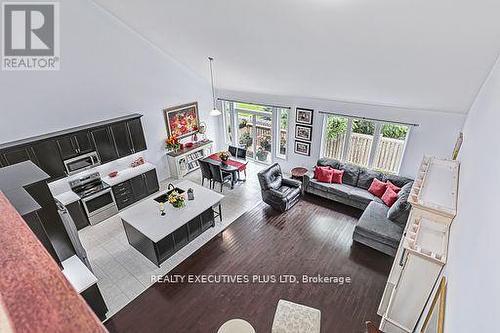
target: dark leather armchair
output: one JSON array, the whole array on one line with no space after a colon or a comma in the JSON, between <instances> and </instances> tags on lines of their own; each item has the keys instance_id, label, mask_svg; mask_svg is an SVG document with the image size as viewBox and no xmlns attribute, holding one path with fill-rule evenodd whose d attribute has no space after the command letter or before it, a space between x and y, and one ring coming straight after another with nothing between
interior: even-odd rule
<instances>
[{"instance_id":1,"label":"dark leather armchair","mask_svg":"<svg viewBox=\"0 0 500 333\"><path fill-rule=\"evenodd\" d=\"M261 189L261 192L264 203L265 202L275 209L283 212L289 209L298 202L301 192L301 182L295 180L283 178L283 177L279 163L274 163L274 164L263 170L258 173L258 177Z\"/></svg>"}]
</instances>

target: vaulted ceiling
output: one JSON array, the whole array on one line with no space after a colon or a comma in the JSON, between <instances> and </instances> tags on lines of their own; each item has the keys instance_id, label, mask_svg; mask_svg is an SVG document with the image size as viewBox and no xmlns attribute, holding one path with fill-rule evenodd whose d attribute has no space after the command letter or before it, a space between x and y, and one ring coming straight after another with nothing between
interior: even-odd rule
<instances>
[{"instance_id":1,"label":"vaulted ceiling","mask_svg":"<svg viewBox=\"0 0 500 333\"><path fill-rule=\"evenodd\" d=\"M403 106L462 113L467 111L500 51L500 0L305 0L150 0L134 1L112 0L93 0L172 57L208 80L209 74L207 56L215 56L216 88L231 90L303 97L311 97Z\"/></svg>"}]
</instances>

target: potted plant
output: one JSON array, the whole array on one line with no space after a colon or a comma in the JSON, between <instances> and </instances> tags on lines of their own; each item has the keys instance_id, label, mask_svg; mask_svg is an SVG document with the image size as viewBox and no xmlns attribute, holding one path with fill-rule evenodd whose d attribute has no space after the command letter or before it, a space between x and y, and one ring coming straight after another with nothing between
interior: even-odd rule
<instances>
[{"instance_id":1,"label":"potted plant","mask_svg":"<svg viewBox=\"0 0 500 333\"><path fill-rule=\"evenodd\" d=\"M260 147L257 149L256 156L259 161L265 161L267 160L268 152L262 149L262 147Z\"/></svg>"},{"instance_id":2,"label":"potted plant","mask_svg":"<svg viewBox=\"0 0 500 333\"><path fill-rule=\"evenodd\" d=\"M173 205L172 206L176 208L180 208L185 206L185 197L181 194L180 194L176 191L172 191L172 192L168 197L168 202Z\"/></svg>"},{"instance_id":3,"label":"potted plant","mask_svg":"<svg viewBox=\"0 0 500 333\"><path fill-rule=\"evenodd\" d=\"M177 151L180 147L180 143L178 137L175 135L170 135L165 141L165 148L170 151Z\"/></svg>"},{"instance_id":4,"label":"potted plant","mask_svg":"<svg viewBox=\"0 0 500 333\"><path fill-rule=\"evenodd\" d=\"M230 156L229 152L225 151L223 151L218 154L218 155L221 160L221 163L225 165L226 165L228 160L230 157Z\"/></svg>"}]
</instances>

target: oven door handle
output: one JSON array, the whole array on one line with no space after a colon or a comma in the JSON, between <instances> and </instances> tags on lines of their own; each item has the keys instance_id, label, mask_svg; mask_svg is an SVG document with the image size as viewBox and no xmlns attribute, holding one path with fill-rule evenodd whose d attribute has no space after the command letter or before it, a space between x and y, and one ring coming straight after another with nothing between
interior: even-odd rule
<instances>
[{"instance_id":1,"label":"oven door handle","mask_svg":"<svg viewBox=\"0 0 500 333\"><path fill-rule=\"evenodd\" d=\"M96 198L104 194L112 191L112 188L108 188L90 196L86 197L82 199L82 202L86 202Z\"/></svg>"}]
</instances>

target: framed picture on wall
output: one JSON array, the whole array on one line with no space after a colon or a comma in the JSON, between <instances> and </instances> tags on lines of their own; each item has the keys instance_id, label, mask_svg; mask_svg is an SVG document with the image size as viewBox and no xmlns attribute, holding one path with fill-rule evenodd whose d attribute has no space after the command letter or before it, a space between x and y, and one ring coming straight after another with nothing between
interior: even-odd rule
<instances>
[{"instance_id":1,"label":"framed picture on wall","mask_svg":"<svg viewBox=\"0 0 500 333\"><path fill-rule=\"evenodd\" d=\"M200 123L199 119L198 108L198 102L192 102L194 103L185 104L173 107L167 108L163 110L167 129L168 136L174 135L180 138L186 137L198 132Z\"/></svg>"},{"instance_id":2,"label":"framed picture on wall","mask_svg":"<svg viewBox=\"0 0 500 333\"><path fill-rule=\"evenodd\" d=\"M311 141L312 139L312 126L296 125L295 132L295 138L299 140L307 141Z\"/></svg>"},{"instance_id":3,"label":"framed picture on wall","mask_svg":"<svg viewBox=\"0 0 500 333\"><path fill-rule=\"evenodd\" d=\"M296 108L296 124L312 125L313 123L313 109Z\"/></svg>"},{"instance_id":4,"label":"framed picture on wall","mask_svg":"<svg viewBox=\"0 0 500 333\"><path fill-rule=\"evenodd\" d=\"M295 143L295 153L298 154L306 156L310 156L310 151L311 143L307 142L300 141L296 140Z\"/></svg>"}]
</instances>

